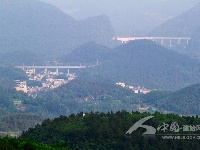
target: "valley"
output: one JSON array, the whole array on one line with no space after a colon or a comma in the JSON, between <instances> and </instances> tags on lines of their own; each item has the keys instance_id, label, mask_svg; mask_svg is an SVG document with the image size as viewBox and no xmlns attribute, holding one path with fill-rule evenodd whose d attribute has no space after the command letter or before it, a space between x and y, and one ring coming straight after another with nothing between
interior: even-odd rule
<instances>
[{"instance_id":1,"label":"valley","mask_svg":"<svg viewBox=\"0 0 200 150\"><path fill-rule=\"evenodd\" d=\"M126 2L109 0L96 2L83 1L23 0L18 1L12 0L1 0L0 5L0 139L0 149L5 150L35 150L45 149L76 150L80 149L87 150L121 150L125 149L136 150L184 149L182 150L200 149L199 139L200 113L200 61L199 57L200 43L200 19L199 15L200 9L200 4L199 0L175 2L170 0L160 1L134 1L127 0Z\"/></svg>"}]
</instances>

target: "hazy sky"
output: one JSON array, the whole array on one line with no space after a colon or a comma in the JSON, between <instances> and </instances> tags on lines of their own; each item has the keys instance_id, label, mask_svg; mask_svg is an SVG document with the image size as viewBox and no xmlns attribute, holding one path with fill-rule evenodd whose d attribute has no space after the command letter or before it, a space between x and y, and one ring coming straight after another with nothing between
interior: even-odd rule
<instances>
[{"instance_id":1,"label":"hazy sky","mask_svg":"<svg viewBox=\"0 0 200 150\"><path fill-rule=\"evenodd\" d=\"M66 13L78 20L93 16L104 14L108 15L110 18L117 35L122 35L126 36L130 34L131 36L144 35L149 32L154 28L165 22L165 21L174 17L188 10L198 3L200 0L42 0L48 3L52 4L56 6Z\"/></svg>"}]
</instances>

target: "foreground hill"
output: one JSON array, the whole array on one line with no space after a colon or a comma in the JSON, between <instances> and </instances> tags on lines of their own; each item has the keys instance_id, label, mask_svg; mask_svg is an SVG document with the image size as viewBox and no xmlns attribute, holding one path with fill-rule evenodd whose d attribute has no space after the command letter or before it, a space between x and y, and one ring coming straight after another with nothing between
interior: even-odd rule
<instances>
[{"instance_id":1,"label":"foreground hill","mask_svg":"<svg viewBox=\"0 0 200 150\"><path fill-rule=\"evenodd\" d=\"M88 19L81 21L77 21L57 8L46 3L42 2L38 0L22 0L18 1L12 0L2 0L0 7L0 45L1 49L0 53L16 52L21 51L31 53L31 52L36 53L39 57L45 59L56 58L61 55L70 51L79 45L93 40L98 43L108 45L114 35L114 32L111 25L110 21L108 17L104 15L93 18ZM32 54L30 57L32 58Z\"/></svg>"},{"instance_id":2,"label":"foreground hill","mask_svg":"<svg viewBox=\"0 0 200 150\"><path fill-rule=\"evenodd\" d=\"M200 147L199 141L194 139L192 140L180 140L174 139L172 140L162 139L162 136L150 137L148 138L141 135L146 131L143 129L139 129L135 131L129 135L125 134L130 127L137 121L145 117L150 116L155 116L144 124L149 125L155 128L164 123L171 124L176 121L181 127L184 125L196 125L200 123L199 118L191 117L181 117L176 115L170 114L165 115L159 113L151 114L145 113L141 114L137 112L128 113L124 111L121 112L115 112L117 113L108 112L107 114L103 113L88 113L86 114L80 113L76 115L73 114L68 117L66 116L61 116L52 120L48 119L44 121L41 125L38 125L34 128L30 129L22 134L21 138L28 138L28 139L48 144L55 144L59 146L67 146L71 149L82 149L86 150L103 149L114 149L118 150L127 149L141 150L148 149L153 149L157 150L161 149L165 150L174 149L199 149ZM158 131L155 133L170 134L174 135L174 132L168 128L166 133L162 131ZM179 131L179 134L190 134L187 132ZM194 134L198 134L197 130Z\"/></svg>"},{"instance_id":3,"label":"foreground hill","mask_svg":"<svg viewBox=\"0 0 200 150\"><path fill-rule=\"evenodd\" d=\"M122 81L134 86L142 86L150 88L173 90L179 89L187 86L193 84L200 82L199 76L200 74L200 65L199 61L192 59L188 57L169 50L159 45L157 45L150 41L133 41L113 49L112 53L108 54L108 56L104 59L98 60L102 63L99 67L91 68L87 70L83 70L83 72L80 76L80 78L85 78L89 79L102 80L116 82Z\"/></svg>"}]
</instances>

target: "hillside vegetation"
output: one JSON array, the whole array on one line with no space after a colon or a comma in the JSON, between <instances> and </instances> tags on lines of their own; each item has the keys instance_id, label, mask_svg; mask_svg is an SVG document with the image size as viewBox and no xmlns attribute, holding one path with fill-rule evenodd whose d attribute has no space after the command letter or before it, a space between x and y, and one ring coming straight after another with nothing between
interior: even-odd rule
<instances>
[{"instance_id":1,"label":"hillside vegetation","mask_svg":"<svg viewBox=\"0 0 200 150\"><path fill-rule=\"evenodd\" d=\"M114 149L119 150L123 149L136 150L142 150L146 149L151 150L157 150L161 149L165 150L174 149L181 149L185 150L190 149L199 149L200 145L198 140L172 140L162 139L162 136L150 137L145 137L141 135L146 131L141 128L135 131L131 134L125 134L128 129L136 122L141 119L147 116L155 116L144 124L149 125L155 127L156 129L159 125L163 125L164 122L170 124L176 121L180 126L187 125L195 125L200 123L199 118L195 117L181 117L176 115L170 114L162 114L158 113L152 114L145 113L141 114L137 112L128 113L128 112L123 111L114 113L113 112L103 113L85 113L87 114L80 113L76 115L73 114L68 117L66 116L61 116L52 120L48 119L44 121L41 125L38 125L34 128L30 129L22 134L21 138L26 138L40 142L48 144L55 144L59 146L67 146L71 149L95 150L102 149ZM164 134L175 134L171 131L166 131L166 133L158 132ZM180 131L179 134L187 134ZM198 131L194 133L198 135Z\"/></svg>"},{"instance_id":2,"label":"hillside vegetation","mask_svg":"<svg viewBox=\"0 0 200 150\"><path fill-rule=\"evenodd\" d=\"M158 105L158 107L162 109L162 110L169 111L183 115L199 115L200 113L199 106L200 108L200 84L197 84L187 87L175 92L166 98L163 99Z\"/></svg>"},{"instance_id":3,"label":"hillside vegetation","mask_svg":"<svg viewBox=\"0 0 200 150\"><path fill-rule=\"evenodd\" d=\"M111 82L124 82L130 85L137 86L143 86L151 89L155 89L176 90L187 86L193 84L200 82L199 76L200 74L200 61L196 60L167 49L150 41L142 41L133 41L115 48L103 58L99 54L99 67L90 68L86 70L82 70L82 73L78 76L83 79L104 81ZM84 48L83 51L79 55L82 59L86 59L88 57L84 57ZM96 46L96 51L98 51L98 46ZM75 56L70 59L75 59Z\"/></svg>"}]
</instances>

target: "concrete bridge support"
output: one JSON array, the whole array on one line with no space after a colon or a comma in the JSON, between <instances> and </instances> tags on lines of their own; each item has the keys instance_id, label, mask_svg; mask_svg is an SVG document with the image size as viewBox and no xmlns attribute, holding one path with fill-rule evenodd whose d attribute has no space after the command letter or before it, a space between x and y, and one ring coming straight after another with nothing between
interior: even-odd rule
<instances>
[{"instance_id":1,"label":"concrete bridge support","mask_svg":"<svg viewBox=\"0 0 200 150\"><path fill-rule=\"evenodd\" d=\"M56 68L56 69L56 73L58 76L59 72L58 68Z\"/></svg>"},{"instance_id":2,"label":"concrete bridge support","mask_svg":"<svg viewBox=\"0 0 200 150\"><path fill-rule=\"evenodd\" d=\"M33 68L33 74L36 74L36 70L37 69Z\"/></svg>"},{"instance_id":3,"label":"concrete bridge support","mask_svg":"<svg viewBox=\"0 0 200 150\"><path fill-rule=\"evenodd\" d=\"M68 67L68 71L67 75L71 74L70 73L70 69Z\"/></svg>"}]
</instances>

